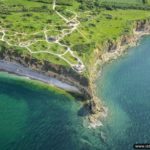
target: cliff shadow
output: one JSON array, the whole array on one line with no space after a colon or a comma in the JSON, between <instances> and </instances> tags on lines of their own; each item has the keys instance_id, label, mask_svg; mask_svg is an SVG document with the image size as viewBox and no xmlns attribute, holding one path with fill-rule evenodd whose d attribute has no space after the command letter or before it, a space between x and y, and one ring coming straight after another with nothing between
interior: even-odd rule
<instances>
[{"instance_id":1,"label":"cliff shadow","mask_svg":"<svg viewBox=\"0 0 150 150\"><path fill-rule=\"evenodd\" d=\"M80 109L79 109L77 113L79 117L80 116L83 117L87 116L91 114L91 108L89 103L84 104Z\"/></svg>"}]
</instances>

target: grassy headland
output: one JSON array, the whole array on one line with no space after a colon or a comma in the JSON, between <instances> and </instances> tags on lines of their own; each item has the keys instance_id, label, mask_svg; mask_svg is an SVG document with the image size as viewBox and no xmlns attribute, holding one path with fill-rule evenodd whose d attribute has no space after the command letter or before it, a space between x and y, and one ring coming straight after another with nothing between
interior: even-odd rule
<instances>
[{"instance_id":1,"label":"grassy headland","mask_svg":"<svg viewBox=\"0 0 150 150\"><path fill-rule=\"evenodd\" d=\"M150 18L150 0L103 0L70 0L68 1L62 0L5 0L0 0L0 42L2 43L0 47L0 51L2 50L5 44L6 49L11 49L15 50L18 55L29 55L34 58L39 59L41 62L45 60L54 64L61 65L67 68L73 68L84 63L85 69L81 68L80 74L88 78L89 78L92 65L96 62L96 53L101 54L105 52L104 46L110 41L119 39L123 35L128 35L132 34L135 21L144 20Z\"/></svg>"},{"instance_id":2,"label":"grassy headland","mask_svg":"<svg viewBox=\"0 0 150 150\"><path fill-rule=\"evenodd\" d=\"M149 10L143 10L142 11L143 7L150 9L149 3L143 5L143 1L133 0L135 1L117 1L113 0L101 1L90 1L90 5L88 0L83 1L81 0L73 0L67 2L63 0L56 2L58 11L67 18L73 17L77 12L77 18L80 22L80 24L76 30L70 34L64 37L61 41L62 44L66 44L70 46L75 54L81 59L86 67L88 66L94 56L93 57L93 52L97 47L101 47L107 40L113 39L115 40L123 34L129 34L132 32L133 22L136 20L145 19L150 17ZM41 51L48 51L59 54L65 53L66 50L65 47L44 41L44 30L46 27L48 36L56 36L60 35L63 29L68 29L66 22L55 13L52 9L52 1L40 0L21 0L23 1L15 0L5 0L0 2L0 39L3 35L3 31L4 29L6 34L4 40L12 45L18 47L15 49L23 53L30 53L27 48L19 45L20 43L28 46L33 52ZM69 64L62 59L54 55L49 54L41 52L42 53L32 53L32 56L37 58L41 60L47 60L55 64L60 64L69 67ZM72 63L76 63L76 59L71 56L67 53L64 57ZM123 5L123 4L131 9L121 9L113 8L114 3L116 6ZM107 3L112 6L108 8L103 5ZM128 6L135 6L138 8L136 9L132 8ZM141 5L141 10L138 9ZM29 43L33 43L30 46ZM32 41L36 41L35 43Z\"/></svg>"},{"instance_id":3,"label":"grassy headland","mask_svg":"<svg viewBox=\"0 0 150 150\"><path fill-rule=\"evenodd\" d=\"M38 67L54 77L61 78L62 82L68 77L65 77L69 74L68 81L73 81L73 85L78 86L76 87L82 86L82 88L84 95L93 95L90 97L97 99L95 96L95 88L94 81L96 74L97 60L101 58L102 54L109 51L108 50L105 45L116 46L111 42L118 41L121 37L133 35L133 30L135 27L135 22L150 20L150 0L77 0L20 0L0 0L0 52L3 52L8 49L13 51L13 53L9 51L5 53L5 57L7 60L7 53L15 55L20 62L25 58L25 62L31 61L30 65L33 64L34 68ZM97 111L101 112L106 110L98 106L97 101L91 101L89 105L85 106L92 111L94 107L97 110L91 113L94 113ZM94 123L98 116L91 118ZM35 63L38 59L41 63ZM48 61L52 65L46 65ZM0 53L1 59L4 55ZM13 57L9 57L10 60Z\"/></svg>"}]
</instances>

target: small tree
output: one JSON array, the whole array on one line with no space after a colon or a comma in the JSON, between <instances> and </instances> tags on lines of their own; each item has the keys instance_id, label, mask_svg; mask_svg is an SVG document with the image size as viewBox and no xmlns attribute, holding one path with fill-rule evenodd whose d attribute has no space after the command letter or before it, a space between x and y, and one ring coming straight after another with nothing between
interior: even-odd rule
<instances>
[{"instance_id":1,"label":"small tree","mask_svg":"<svg viewBox=\"0 0 150 150\"><path fill-rule=\"evenodd\" d=\"M146 0L142 0L143 4L147 4L148 1Z\"/></svg>"}]
</instances>

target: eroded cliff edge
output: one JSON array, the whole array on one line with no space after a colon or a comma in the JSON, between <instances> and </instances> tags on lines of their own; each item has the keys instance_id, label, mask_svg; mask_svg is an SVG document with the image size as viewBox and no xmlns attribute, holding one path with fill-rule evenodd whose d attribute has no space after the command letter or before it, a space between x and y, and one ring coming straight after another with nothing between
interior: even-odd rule
<instances>
[{"instance_id":1,"label":"eroded cliff edge","mask_svg":"<svg viewBox=\"0 0 150 150\"><path fill-rule=\"evenodd\" d=\"M103 45L96 49L94 54L95 62L93 66L93 64L89 65L89 82L93 96L91 97L93 98L90 102L90 110L91 114L92 115L88 116L89 121L90 119L91 127L101 126L103 124L99 121L106 117L108 112L107 107L104 106L102 101L96 96L96 87L95 80L96 80L98 76L100 76L103 66L107 63L114 59L116 59L120 56L130 47L136 46L138 43L138 41L142 36L150 34L150 18L146 18L148 19L138 20L133 23L132 32L121 35L117 40L110 39L104 42Z\"/></svg>"},{"instance_id":2,"label":"eroded cliff edge","mask_svg":"<svg viewBox=\"0 0 150 150\"><path fill-rule=\"evenodd\" d=\"M6 47L6 46L3 42L1 45L0 56L0 60L2 61L9 62L21 65L23 67L28 68L31 70L36 71L34 72L41 74L46 76L44 77L49 77L54 78L69 85L76 87L78 90L79 88L80 93L77 93L73 91L69 91L71 94L81 99L91 99L92 95L89 87L89 83L88 79L77 73L70 68L67 68L63 66L59 65L53 64L47 61L39 60L33 57L32 55L20 53L16 52L16 50L11 48ZM6 70L7 72L14 73L14 72L7 70ZM2 69L2 70L6 71L3 69Z\"/></svg>"},{"instance_id":3,"label":"eroded cliff edge","mask_svg":"<svg viewBox=\"0 0 150 150\"><path fill-rule=\"evenodd\" d=\"M108 40L102 45L94 51L94 65L93 63L88 65L88 74L89 74L88 78L84 77L83 75L79 74L68 67L69 68L59 65L53 64L47 61L42 61L35 58L31 55L28 54L18 53L15 49L9 48L3 43L1 43L0 56L0 60L2 60L19 64L25 67L42 74L48 77L52 77L57 79L72 86L74 86L78 88L81 93L82 94L76 93L70 93L84 101L83 106L83 110L80 115L85 116L90 122L92 127L100 126L101 124L100 120L106 116L107 115L107 111L106 107L103 106L102 101L98 100L100 99L96 97L96 88L95 81L98 75L99 71L101 71L102 66L106 63L113 59L115 59L119 56L122 55L125 50L130 46L134 46L137 42L140 37L146 34L150 34L150 19L146 19L142 20L138 20L134 23L133 28L133 32L129 34L125 34L115 40L110 39Z\"/></svg>"}]
</instances>

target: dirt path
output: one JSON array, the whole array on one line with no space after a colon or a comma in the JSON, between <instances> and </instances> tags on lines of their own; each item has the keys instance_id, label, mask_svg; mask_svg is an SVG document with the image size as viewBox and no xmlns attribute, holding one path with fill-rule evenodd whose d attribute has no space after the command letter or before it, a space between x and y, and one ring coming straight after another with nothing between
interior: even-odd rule
<instances>
[{"instance_id":1,"label":"dirt path","mask_svg":"<svg viewBox=\"0 0 150 150\"><path fill-rule=\"evenodd\" d=\"M28 50L31 54L45 53L53 55L60 58L61 59L66 62L71 66L71 68L77 72L81 73L81 72L85 71L85 67L82 61L79 57L75 55L71 48L67 45L66 44L62 44L61 41L67 36L71 34L75 31L78 30L78 25L79 27L80 23L77 18L78 17L77 13L73 12L69 10L68 11L72 12L73 15L74 13L74 17L71 19L70 20L66 18L56 10L57 5L56 4L56 0L53 0L53 11L67 24L68 28L69 29L62 29L57 37L57 39L53 41L49 41L49 38L47 32L51 31L45 27L43 31L38 32L31 34L32 35L39 34L37 33L43 32L44 34L45 39L44 40L40 39L42 40L33 39L29 41L23 42L19 42L19 44L12 44L8 41L7 37L5 40L6 32L4 28L0 26L0 32L2 35L0 39L0 41L6 42L9 46L14 46L24 48ZM65 48L66 50L64 53L60 54L55 53L50 51L50 49L37 51L36 52L31 49L30 47L38 42L42 42L43 41L48 43L52 43L57 44L61 47ZM65 55L68 53L70 53L70 56L74 58L77 62L76 64L71 63L68 59L65 58ZM25 33L19 33L17 32L13 35L11 35L12 37L18 35L16 34L28 35ZM20 39L17 40L21 41Z\"/></svg>"}]
</instances>

